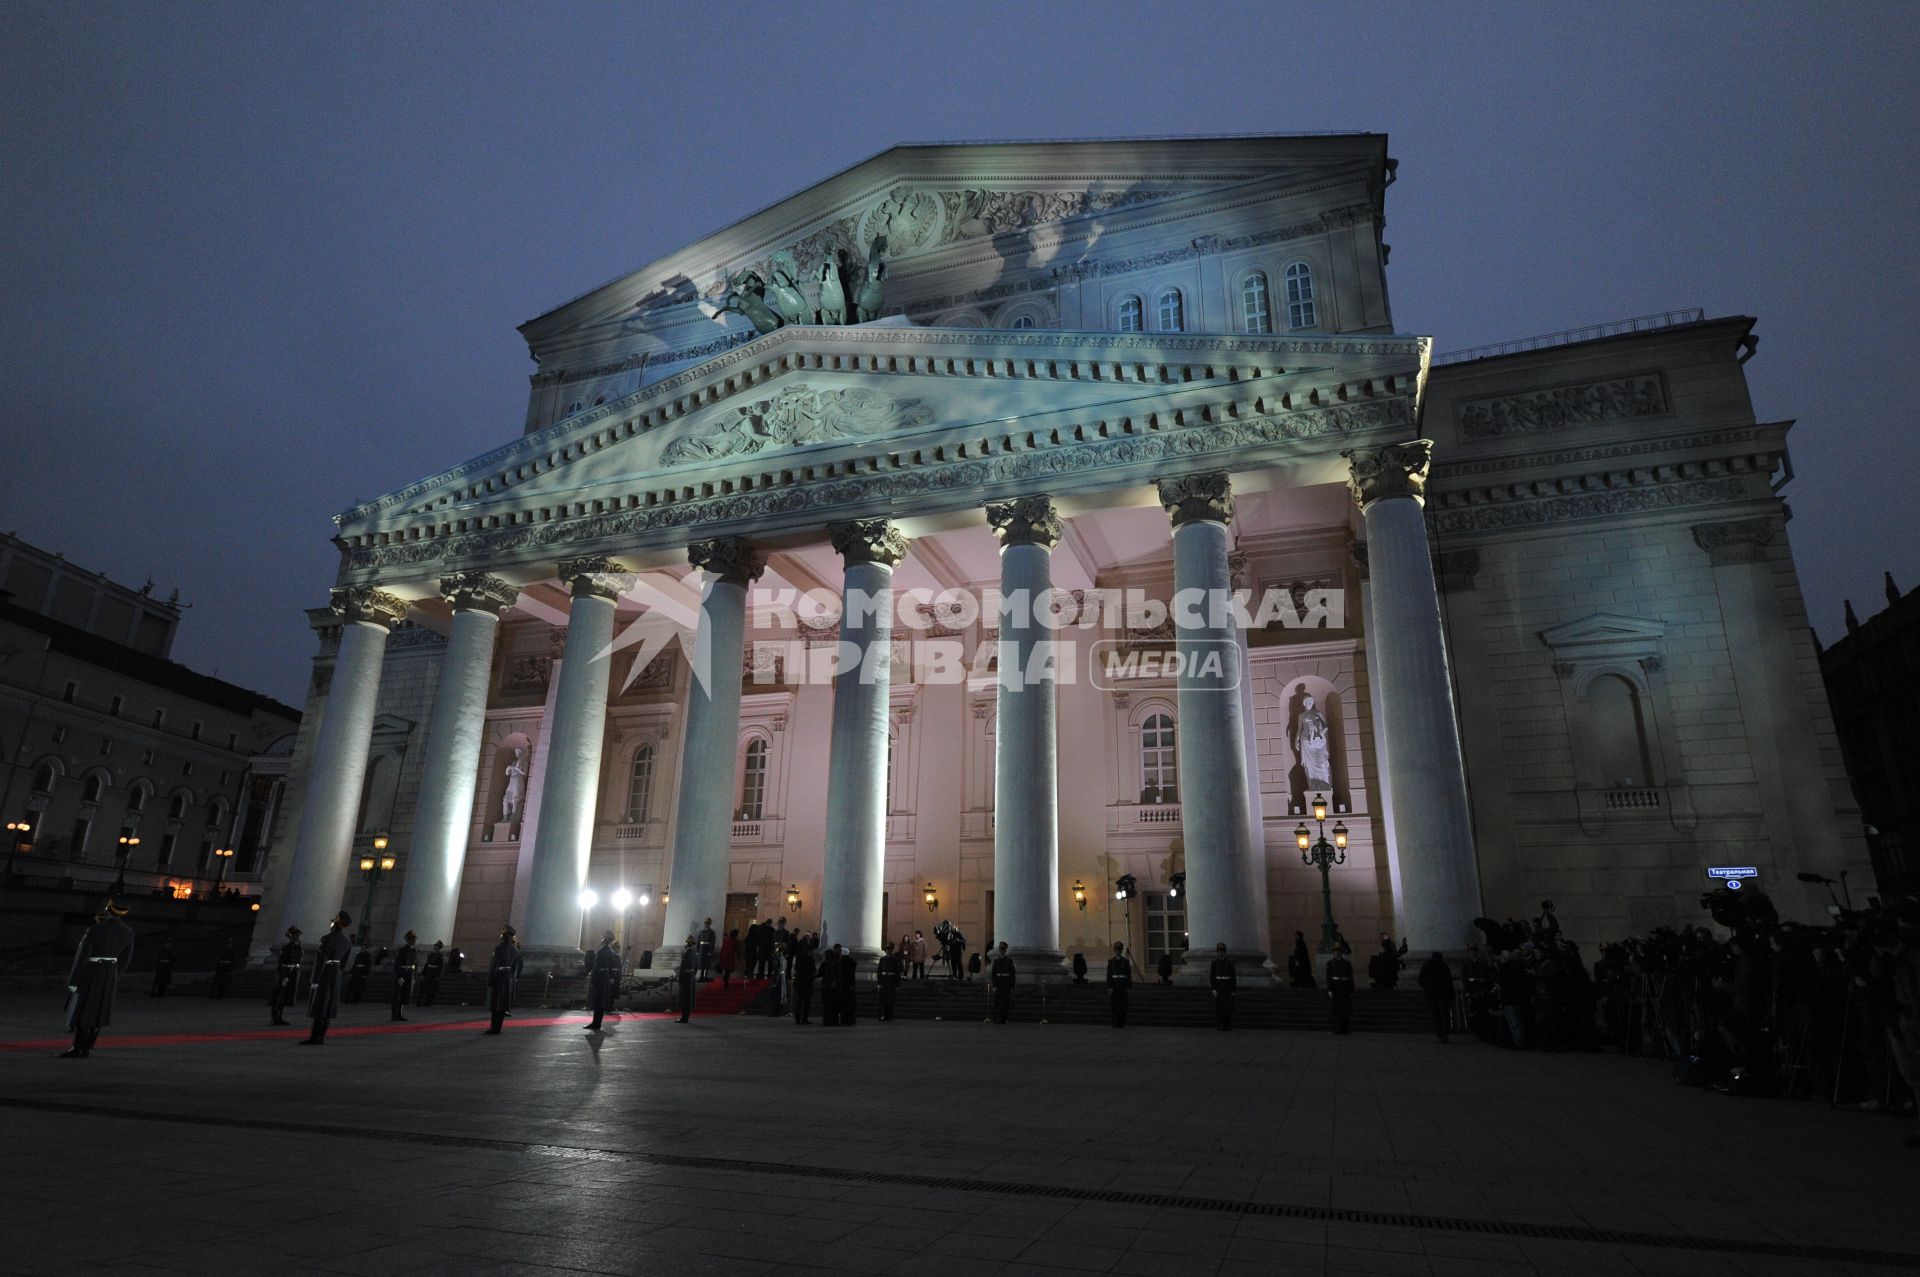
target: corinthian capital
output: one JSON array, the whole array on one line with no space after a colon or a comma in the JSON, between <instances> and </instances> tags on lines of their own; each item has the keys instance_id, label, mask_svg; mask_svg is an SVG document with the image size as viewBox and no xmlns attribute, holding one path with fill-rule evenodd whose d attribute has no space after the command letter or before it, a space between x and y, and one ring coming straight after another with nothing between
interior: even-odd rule
<instances>
[{"instance_id":1,"label":"corinthian capital","mask_svg":"<svg viewBox=\"0 0 1920 1277\"><path fill-rule=\"evenodd\" d=\"M568 584L573 598L594 597L617 599L624 589L629 575L624 567L606 556L595 555L560 561L558 570L560 579Z\"/></svg>"},{"instance_id":2,"label":"corinthian capital","mask_svg":"<svg viewBox=\"0 0 1920 1277\"><path fill-rule=\"evenodd\" d=\"M1049 498L1044 496L1033 496L986 504L985 508L988 521L1003 548L1016 545L1039 545L1050 549L1057 543L1062 531L1062 523Z\"/></svg>"},{"instance_id":3,"label":"corinthian capital","mask_svg":"<svg viewBox=\"0 0 1920 1277\"><path fill-rule=\"evenodd\" d=\"M347 622L371 623L390 629L405 617L410 607L408 601L374 586L349 586L332 589L330 597L330 610Z\"/></svg>"},{"instance_id":4,"label":"corinthian capital","mask_svg":"<svg viewBox=\"0 0 1920 1277\"><path fill-rule=\"evenodd\" d=\"M1711 563L1717 566L1761 561L1775 534L1773 518L1762 516L1741 520L1695 525L1691 530L1697 545L1708 553Z\"/></svg>"},{"instance_id":5,"label":"corinthian capital","mask_svg":"<svg viewBox=\"0 0 1920 1277\"><path fill-rule=\"evenodd\" d=\"M896 566L907 556L909 541L887 518L857 520L830 524L828 530L832 545L849 566L868 563L877 563L891 568Z\"/></svg>"},{"instance_id":6,"label":"corinthian capital","mask_svg":"<svg viewBox=\"0 0 1920 1277\"><path fill-rule=\"evenodd\" d=\"M456 610L485 611L496 616L514 603L518 596L517 588L498 578L481 571L464 571L442 577L440 581L440 594Z\"/></svg>"},{"instance_id":7,"label":"corinthian capital","mask_svg":"<svg viewBox=\"0 0 1920 1277\"><path fill-rule=\"evenodd\" d=\"M765 556L742 538L727 537L692 542L689 546L689 559L692 566L713 573L723 581L743 586L749 585L760 577L765 567Z\"/></svg>"},{"instance_id":8,"label":"corinthian capital","mask_svg":"<svg viewBox=\"0 0 1920 1277\"><path fill-rule=\"evenodd\" d=\"M1234 514L1234 504L1229 476L1224 472L1211 472L1157 480L1158 498L1168 513L1175 530L1189 523L1208 521L1230 523Z\"/></svg>"},{"instance_id":9,"label":"corinthian capital","mask_svg":"<svg viewBox=\"0 0 1920 1277\"><path fill-rule=\"evenodd\" d=\"M1433 441L1423 439L1366 450L1355 450L1346 453L1350 464L1350 489L1357 504L1363 509L1373 501L1398 497L1410 497L1417 502L1424 502L1424 489L1431 460Z\"/></svg>"}]
</instances>

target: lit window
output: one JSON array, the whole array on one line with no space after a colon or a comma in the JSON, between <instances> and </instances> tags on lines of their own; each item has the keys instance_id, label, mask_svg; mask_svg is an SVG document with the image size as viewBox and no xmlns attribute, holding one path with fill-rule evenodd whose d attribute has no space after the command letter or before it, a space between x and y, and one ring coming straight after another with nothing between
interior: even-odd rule
<instances>
[{"instance_id":1,"label":"lit window","mask_svg":"<svg viewBox=\"0 0 1920 1277\"><path fill-rule=\"evenodd\" d=\"M1164 803L1177 801L1178 785L1175 727L1171 717L1162 713L1154 713L1143 722L1141 732L1141 758L1142 802Z\"/></svg>"},{"instance_id":2,"label":"lit window","mask_svg":"<svg viewBox=\"0 0 1920 1277\"><path fill-rule=\"evenodd\" d=\"M1184 327L1184 311L1182 295L1178 289L1167 289L1160 294L1156 303L1156 314L1159 330L1165 332L1181 332Z\"/></svg>"},{"instance_id":3,"label":"lit window","mask_svg":"<svg viewBox=\"0 0 1920 1277\"><path fill-rule=\"evenodd\" d=\"M1285 284L1289 327L1295 330L1313 328L1317 323L1317 315L1314 288L1310 267L1304 262L1297 262L1288 266L1285 273Z\"/></svg>"},{"instance_id":4,"label":"lit window","mask_svg":"<svg viewBox=\"0 0 1920 1277\"><path fill-rule=\"evenodd\" d=\"M644 745L635 753L630 773L630 785L627 809L627 818L629 823L637 824L646 822L650 815L651 789L654 771L654 751L652 745Z\"/></svg>"},{"instance_id":5,"label":"lit window","mask_svg":"<svg viewBox=\"0 0 1920 1277\"><path fill-rule=\"evenodd\" d=\"M1120 301L1118 313L1118 332L1139 332L1143 330L1143 305L1140 297L1129 295Z\"/></svg>"},{"instance_id":6,"label":"lit window","mask_svg":"<svg viewBox=\"0 0 1920 1277\"><path fill-rule=\"evenodd\" d=\"M766 783L767 761L767 741L756 737L748 743L745 753L740 798L740 820L762 820Z\"/></svg>"},{"instance_id":7,"label":"lit window","mask_svg":"<svg viewBox=\"0 0 1920 1277\"><path fill-rule=\"evenodd\" d=\"M1241 289L1244 329L1249 334L1266 334L1272 332L1269 286L1267 276L1262 272L1255 272L1246 277Z\"/></svg>"}]
</instances>

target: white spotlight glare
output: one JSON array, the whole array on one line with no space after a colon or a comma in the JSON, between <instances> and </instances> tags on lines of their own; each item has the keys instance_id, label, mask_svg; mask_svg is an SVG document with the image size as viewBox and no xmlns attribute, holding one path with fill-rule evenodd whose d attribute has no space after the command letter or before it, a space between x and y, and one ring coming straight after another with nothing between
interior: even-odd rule
<instances>
[{"instance_id":1,"label":"white spotlight glare","mask_svg":"<svg viewBox=\"0 0 1920 1277\"><path fill-rule=\"evenodd\" d=\"M622 886L614 892L611 898L611 903L616 910L624 911L632 905L634 898L631 892Z\"/></svg>"},{"instance_id":2,"label":"white spotlight glare","mask_svg":"<svg viewBox=\"0 0 1920 1277\"><path fill-rule=\"evenodd\" d=\"M592 888L582 889L578 897L579 906L583 910L591 910L597 905L599 898L596 892Z\"/></svg>"}]
</instances>

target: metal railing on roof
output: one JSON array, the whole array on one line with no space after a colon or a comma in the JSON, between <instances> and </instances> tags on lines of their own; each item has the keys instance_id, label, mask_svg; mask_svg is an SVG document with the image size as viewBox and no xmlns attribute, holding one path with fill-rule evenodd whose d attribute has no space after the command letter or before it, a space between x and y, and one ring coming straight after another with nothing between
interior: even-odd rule
<instances>
[{"instance_id":1,"label":"metal railing on roof","mask_svg":"<svg viewBox=\"0 0 1920 1277\"><path fill-rule=\"evenodd\" d=\"M1704 321L1704 311L1701 307L1669 311L1437 354L1431 359L1434 365L1461 363L1482 358L1554 347L1606 337L1659 330Z\"/></svg>"}]
</instances>

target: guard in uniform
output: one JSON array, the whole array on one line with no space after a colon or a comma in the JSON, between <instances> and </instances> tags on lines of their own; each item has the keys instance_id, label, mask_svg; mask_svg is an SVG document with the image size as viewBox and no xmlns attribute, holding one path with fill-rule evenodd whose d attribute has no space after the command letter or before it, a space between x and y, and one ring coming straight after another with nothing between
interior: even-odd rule
<instances>
[{"instance_id":1,"label":"guard in uniform","mask_svg":"<svg viewBox=\"0 0 1920 1277\"><path fill-rule=\"evenodd\" d=\"M1117 1028L1126 1026L1129 993L1132 982L1132 964L1124 953L1124 943L1115 941L1112 955L1107 962L1106 981L1110 996L1111 1025Z\"/></svg>"},{"instance_id":2,"label":"guard in uniform","mask_svg":"<svg viewBox=\"0 0 1920 1277\"><path fill-rule=\"evenodd\" d=\"M394 953L393 984L390 999L391 1021L407 1021L402 1011L412 998L416 971L417 955L416 934L410 930L404 935L403 943Z\"/></svg>"},{"instance_id":3,"label":"guard in uniform","mask_svg":"<svg viewBox=\"0 0 1920 1277\"><path fill-rule=\"evenodd\" d=\"M856 1019L856 996L857 992L856 975L857 959L849 947L839 953L839 976L836 991L839 1010L839 1025L852 1026Z\"/></svg>"},{"instance_id":4,"label":"guard in uniform","mask_svg":"<svg viewBox=\"0 0 1920 1277\"><path fill-rule=\"evenodd\" d=\"M1342 945L1326 965L1325 973L1331 1001L1333 1033L1345 1036L1351 1032L1349 1027L1354 989L1354 972L1346 947Z\"/></svg>"},{"instance_id":5,"label":"guard in uniform","mask_svg":"<svg viewBox=\"0 0 1920 1277\"><path fill-rule=\"evenodd\" d=\"M233 952L233 942L229 941L225 950L216 963L209 989L209 997L215 999L224 999L230 986L235 962Z\"/></svg>"},{"instance_id":6,"label":"guard in uniform","mask_svg":"<svg viewBox=\"0 0 1920 1277\"><path fill-rule=\"evenodd\" d=\"M329 931L319 944L309 1004L312 1027L308 1038L301 1040L302 1045L323 1045L330 1020L338 1015L343 975L353 945L347 933L352 919L342 910L335 918Z\"/></svg>"},{"instance_id":7,"label":"guard in uniform","mask_svg":"<svg viewBox=\"0 0 1920 1277\"><path fill-rule=\"evenodd\" d=\"M491 1014L491 1025L483 1034L496 1035L501 1033L504 1020L511 1009L512 1001L523 962L516 940L518 931L510 925L502 929L500 941L492 952L489 962L488 987L488 1007Z\"/></svg>"},{"instance_id":8,"label":"guard in uniform","mask_svg":"<svg viewBox=\"0 0 1920 1277\"><path fill-rule=\"evenodd\" d=\"M74 1031L73 1046L60 1053L60 1058L87 1058L98 1038L100 1029L110 1024L119 977L129 964L134 948L134 932L123 920L127 909L109 901L85 932L77 948L68 983L67 1026Z\"/></svg>"},{"instance_id":9,"label":"guard in uniform","mask_svg":"<svg viewBox=\"0 0 1920 1277\"><path fill-rule=\"evenodd\" d=\"M373 952L369 949L363 947L353 960L346 986L344 1001L350 1004L358 1004L362 999L370 976L373 963Z\"/></svg>"},{"instance_id":10,"label":"guard in uniform","mask_svg":"<svg viewBox=\"0 0 1920 1277\"><path fill-rule=\"evenodd\" d=\"M1015 964L1008 954L1008 944L1002 940L998 946L991 966L990 983L992 1002L992 1017L995 1023L1006 1024L1009 1020L1012 996L1017 976Z\"/></svg>"},{"instance_id":11,"label":"guard in uniform","mask_svg":"<svg viewBox=\"0 0 1920 1277\"><path fill-rule=\"evenodd\" d=\"M271 1025L284 1027L289 1025L283 1012L296 999L299 975L305 957L300 938L302 933L298 927L289 927L286 933L287 939L277 953L275 979L270 995Z\"/></svg>"},{"instance_id":12,"label":"guard in uniform","mask_svg":"<svg viewBox=\"0 0 1920 1277\"><path fill-rule=\"evenodd\" d=\"M717 937L710 918L706 918L697 938L698 954L698 977L703 980L707 978L712 967L717 941Z\"/></svg>"},{"instance_id":13,"label":"guard in uniform","mask_svg":"<svg viewBox=\"0 0 1920 1277\"><path fill-rule=\"evenodd\" d=\"M876 975L879 1005L878 1019L882 1021L890 1021L893 1017L897 992L904 974L905 962L892 941L885 941L883 956L878 961Z\"/></svg>"},{"instance_id":14,"label":"guard in uniform","mask_svg":"<svg viewBox=\"0 0 1920 1277\"><path fill-rule=\"evenodd\" d=\"M446 960L444 941L435 941L431 951L425 958L420 981L418 1005L429 1008L435 1002Z\"/></svg>"},{"instance_id":15,"label":"guard in uniform","mask_svg":"<svg viewBox=\"0 0 1920 1277\"><path fill-rule=\"evenodd\" d=\"M593 1016L587 1031L594 1034L601 1031L603 1018L606 1012L613 1009L621 981L622 959L613 946L615 935L612 930L603 931L602 944L588 960L588 1004Z\"/></svg>"},{"instance_id":16,"label":"guard in uniform","mask_svg":"<svg viewBox=\"0 0 1920 1277\"><path fill-rule=\"evenodd\" d=\"M152 984L149 991L149 996L164 997L170 985L174 962L173 942L169 939L164 945L163 950L156 963Z\"/></svg>"},{"instance_id":17,"label":"guard in uniform","mask_svg":"<svg viewBox=\"0 0 1920 1277\"><path fill-rule=\"evenodd\" d=\"M677 969L679 1023L688 1023L694 1006L696 982L700 973L702 958L702 947L693 934L687 934Z\"/></svg>"},{"instance_id":18,"label":"guard in uniform","mask_svg":"<svg viewBox=\"0 0 1920 1277\"><path fill-rule=\"evenodd\" d=\"M793 949L791 956L792 974L792 997L795 1024L809 1024L816 973L815 957L811 947L797 935L792 943Z\"/></svg>"},{"instance_id":19,"label":"guard in uniform","mask_svg":"<svg viewBox=\"0 0 1920 1277\"><path fill-rule=\"evenodd\" d=\"M1216 955L1210 966L1210 981L1214 1002L1217 1028L1222 1031L1231 1031L1235 994L1237 990L1237 976L1234 964L1227 956L1226 944L1216 944Z\"/></svg>"}]
</instances>

